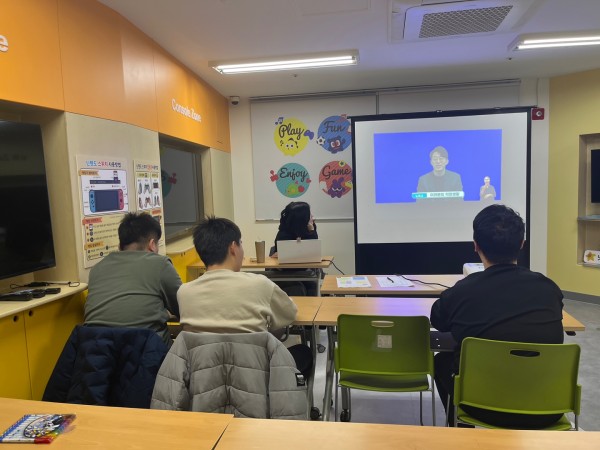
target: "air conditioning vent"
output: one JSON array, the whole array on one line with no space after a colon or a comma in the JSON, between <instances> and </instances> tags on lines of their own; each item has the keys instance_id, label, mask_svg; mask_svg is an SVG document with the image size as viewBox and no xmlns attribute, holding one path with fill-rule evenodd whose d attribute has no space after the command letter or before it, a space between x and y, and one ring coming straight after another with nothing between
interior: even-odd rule
<instances>
[{"instance_id":1,"label":"air conditioning vent","mask_svg":"<svg viewBox=\"0 0 600 450\"><path fill-rule=\"evenodd\" d=\"M429 4L422 4L418 6L407 6L405 1L392 1L391 5L390 26L390 41L395 42L474 35L489 33L506 32L514 27L536 0L462 0L464 1L445 2Z\"/></svg>"},{"instance_id":2,"label":"air conditioning vent","mask_svg":"<svg viewBox=\"0 0 600 450\"><path fill-rule=\"evenodd\" d=\"M436 13L430 13L423 15L419 34L419 38L427 38L458 35L496 31L511 10L513 6L505 6L501 7L474 9Z\"/></svg>"}]
</instances>

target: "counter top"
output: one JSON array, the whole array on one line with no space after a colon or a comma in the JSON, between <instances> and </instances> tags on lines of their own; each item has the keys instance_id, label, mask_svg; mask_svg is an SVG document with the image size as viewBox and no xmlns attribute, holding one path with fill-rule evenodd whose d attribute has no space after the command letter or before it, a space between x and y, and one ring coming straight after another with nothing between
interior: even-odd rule
<instances>
[{"instance_id":1,"label":"counter top","mask_svg":"<svg viewBox=\"0 0 600 450\"><path fill-rule=\"evenodd\" d=\"M50 285L46 287L61 287L61 292L57 294L50 294L40 298L36 298L25 301L0 301L0 319L6 317L49 303L53 302L59 299L73 295L82 292L87 289L87 283L81 283L76 287L71 287L64 285ZM29 289L27 288L18 288L14 291Z\"/></svg>"}]
</instances>

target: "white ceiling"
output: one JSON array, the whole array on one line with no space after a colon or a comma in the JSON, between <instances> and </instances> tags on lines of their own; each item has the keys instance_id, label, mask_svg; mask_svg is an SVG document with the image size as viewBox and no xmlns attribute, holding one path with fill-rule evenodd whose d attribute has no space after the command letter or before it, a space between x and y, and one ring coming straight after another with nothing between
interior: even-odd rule
<instances>
[{"instance_id":1,"label":"white ceiling","mask_svg":"<svg viewBox=\"0 0 600 450\"><path fill-rule=\"evenodd\" d=\"M508 46L520 33L591 30L600 29L600 0L533 0L533 5L512 29L494 33L393 43L388 39L391 2L387 0L99 0L121 14L223 95L249 97L382 88L535 77L547 77L600 67L600 46L515 52L508 51ZM255 74L221 75L208 66L208 61L297 54L357 48L360 60L358 66ZM417 7L424 3L440 3L440 0L396 0L395 4L401 7Z\"/></svg>"}]
</instances>

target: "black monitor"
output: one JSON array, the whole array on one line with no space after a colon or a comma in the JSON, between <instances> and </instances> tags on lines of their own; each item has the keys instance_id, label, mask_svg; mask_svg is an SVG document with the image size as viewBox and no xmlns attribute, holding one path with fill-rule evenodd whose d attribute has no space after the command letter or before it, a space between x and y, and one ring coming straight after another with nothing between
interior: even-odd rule
<instances>
[{"instance_id":1,"label":"black monitor","mask_svg":"<svg viewBox=\"0 0 600 450\"><path fill-rule=\"evenodd\" d=\"M600 149L591 150L590 172L591 190L591 203L600 203Z\"/></svg>"},{"instance_id":2,"label":"black monitor","mask_svg":"<svg viewBox=\"0 0 600 450\"><path fill-rule=\"evenodd\" d=\"M41 128L40 125L0 120L0 279L7 278L55 266L56 262L54 248Z\"/></svg>"}]
</instances>

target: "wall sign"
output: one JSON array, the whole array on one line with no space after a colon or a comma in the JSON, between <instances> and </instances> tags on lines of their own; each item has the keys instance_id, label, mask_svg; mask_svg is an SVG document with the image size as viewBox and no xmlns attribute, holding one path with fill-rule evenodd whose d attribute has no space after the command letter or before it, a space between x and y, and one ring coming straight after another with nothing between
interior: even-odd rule
<instances>
[{"instance_id":1,"label":"wall sign","mask_svg":"<svg viewBox=\"0 0 600 450\"><path fill-rule=\"evenodd\" d=\"M351 115L375 114L375 96L360 96L328 99L286 100L251 103L252 144L256 220L278 220L282 209L291 201L304 201L310 204L312 212L316 219L348 219L354 216L352 198L353 184Z\"/></svg>"},{"instance_id":2,"label":"wall sign","mask_svg":"<svg viewBox=\"0 0 600 450\"><path fill-rule=\"evenodd\" d=\"M176 112L184 116L192 119L198 122L202 121L201 115L196 112L193 108L189 108L180 104L174 99L171 100L172 109Z\"/></svg>"}]
</instances>

